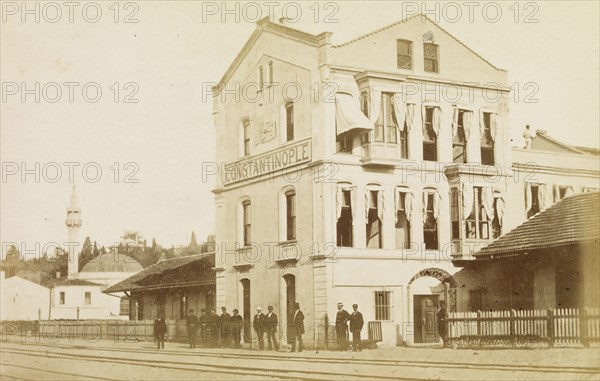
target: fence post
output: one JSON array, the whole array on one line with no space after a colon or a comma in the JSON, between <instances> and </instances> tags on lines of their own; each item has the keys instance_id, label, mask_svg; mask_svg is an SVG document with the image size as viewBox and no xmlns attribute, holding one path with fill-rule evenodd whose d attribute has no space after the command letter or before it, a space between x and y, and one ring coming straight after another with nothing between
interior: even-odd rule
<instances>
[{"instance_id":1,"label":"fence post","mask_svg":"<svg viewBox=\"0 0 600 381\"><path fill-rule=\"evenodd\" d=\"M517 342L517 338L515 334L515 314L516 314L515 310L510 310L509 330L511 330L509 332L511 336L511 344L514 348L515 347Z\"/></svg>"},{"instance_id":2,"label":"fence post","mask_svg":"<svg viewBox=\"0 0 600 381\"><path fill-rule=\"evenodd\" d=\"M547 312L547 326L548 342L550 347L554 346L555 337L554 326L554 314L552 309L548 309Z\"/></svg>"},{"instance_id":3,"label":"fence post","mask_svg":"<svg viewBox=\"0 0 600 381\"><path fill-rule=\"evenodd\" d=\"M580 313L580 322L579 320L580 328L580 340L584 347L589 347L588 333L587 318L588 313L587 312L587 308L583 307L585 308L581 308Z\"/></svg>"},{"instance_id":4,"label":"fence post","mask_svg":"<svg viewBox=\"0 0 600 381\"><path fill-rule=\"evenodd\" d=\"M476 335L479 336L483 335L482 334L481 329L481 316L482 314L480 310L478 310L477 313L477 331Z\"/></svg>"}]
</instances>

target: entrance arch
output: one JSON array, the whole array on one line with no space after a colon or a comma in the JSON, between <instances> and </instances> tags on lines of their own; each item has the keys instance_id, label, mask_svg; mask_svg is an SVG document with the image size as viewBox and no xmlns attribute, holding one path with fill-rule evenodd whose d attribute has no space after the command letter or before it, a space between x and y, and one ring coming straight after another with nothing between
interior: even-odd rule
<instances>
[{"instance_id":1,"label":"entrance arch","mask_svg":"<svg viewBox=\"0 0 600 381\"><path fill-rule=\"evenodd\" d=\"M438 268L426 268L415 274L410 280L407 287L407 313L408 321L413 323L413 341L416 343L433 343L438 342L439 336L437 330L437 309L439 300L444 300L448 312L455 312L457 302L456 297L457 283L451 274L445 270Z\"/></svg>"}]
</instances>

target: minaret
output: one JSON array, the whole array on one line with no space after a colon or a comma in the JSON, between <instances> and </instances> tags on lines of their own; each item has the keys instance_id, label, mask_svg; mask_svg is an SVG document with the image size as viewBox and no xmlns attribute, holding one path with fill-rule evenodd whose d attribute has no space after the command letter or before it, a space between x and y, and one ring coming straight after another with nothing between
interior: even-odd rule
<instances>
[{"instance_id":1,"label":"minaret","mask_svg":"<svg viewBox=\"0 0 600 381\"><path fill-rule=\"evenodd\" d=\"M68 279L76 278L79 272L78 265L78 254L81 250L79 239L79 229L82 223L81 214L81 210L78 205L75 186L74 184L70 201L70 205L67 209L67 218L65 223L68 228L68 241L65 245L68 251Z\"/></svg>"}]
</instances>

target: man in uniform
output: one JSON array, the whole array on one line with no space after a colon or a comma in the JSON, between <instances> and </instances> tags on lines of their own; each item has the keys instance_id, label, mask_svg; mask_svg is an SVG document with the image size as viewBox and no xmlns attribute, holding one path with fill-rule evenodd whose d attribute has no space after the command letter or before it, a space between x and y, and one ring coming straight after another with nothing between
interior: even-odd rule
<instances>
[{"instance_id":1,"label":"man in uniform","mask_svg":"<svg viewBox=\"0 0 600 381\"><path fill-rule=\"evenodd\" d=\"M155 320L154 325L154 333L155 339L157 343L157 349L164 349L165 334L167 333L167 326L163 316L159 314L159 317Z\"/></svg>"},{"instance_id":2,"label":"man in uniform","mask_svg":"<svg viewBox=\"0 0 600 381\"><path fill-rule=\"evenodd\" d=\"M358 310L358 305L353 303L353 312L350 317L350 330L353 336L353 351L362 351L361 344L361 331L363 327L364 323L363 316Z\"/></svg>"},{"instance_id":3,"label":"man in uniform","mask_svg":"<svg viewBox=\"0 0 600 381\"><path fill-rule=\"evenodd\" d=\"M256 309L256 313L254 316L253 323L254 329L257 335L259 347L259 350L264 350L264 336L266 321L266 316L262 312L262 307L258 306Z\"/></svg>"},{"instance_id":4,"label":"man in uniform","mask_svg":"<svg viewBox=\"0 0 600 381\"><path fill-rule=\"evenodd\" d=\"M190 309L187 318L186 325L190 348L196 348L196 337L198 326L198 319L196 315L195 314L193 309Z\"/></svg>"},{"instance_id":5,"label":"man in uniform","mask_svg":"<svg viewBox=\"0 0 600 381\"><path fill-rule=\"evenodd\" d=\"M295 352L296 348L296 339L298 342L298 352L302 352L303 346L302 336L305 332L304 323L304 316L300 308L300 304L295 302L294 307L294 311L292 317L292 324L288 332L288 337L292 344L291 352Z\"/></svg>"},{"instance_id":6,"label":"man in uniform","mask_svg":"<svg viewBox=\"0 0 600 381\"><path fill-rule=\"evenodd\" d=\"M268 345L268 349L271 350L274 345L275 350L278 351L279 347L276 337L278 321L277 315L273 311L273 306L268 306L268 312L266 315L266 329Z\"/></svg>"},{"instance_id":7,"label":"man in uniform","mask_svg":"<svg viewBox=\"0 0 600 381\"><path fill-rule=\"evenodd\" d=\"M335 325L338 345L340 351L344 351L348 349L348 342L347 338L348 330L348 322L350 318L350 315L347 311L343 309L343 305L341 302L337 304L338 311L336 315L336 323Z\"/></svg>"}]
</instances>

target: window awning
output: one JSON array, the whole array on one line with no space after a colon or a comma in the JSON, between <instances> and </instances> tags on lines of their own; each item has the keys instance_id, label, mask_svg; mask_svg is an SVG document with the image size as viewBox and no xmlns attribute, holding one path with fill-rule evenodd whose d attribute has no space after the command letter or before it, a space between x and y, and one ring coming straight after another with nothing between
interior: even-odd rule
<instances>
[{"instance_id":1,"label":"window awning","mask_svg":"<svg viewBox=\"0 0 600 381\"><path fill-rule=\"evenodd\" d=\"M336 95L336 125L337 135L339 135L351 132L370 131L374 129L374 125L362 112L359 107L359 102L349 93L338 92Z\"/></svg>"}]
</instances>

